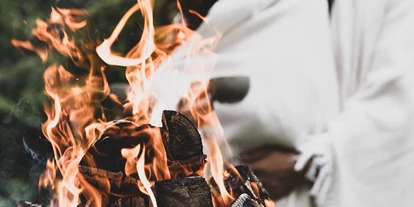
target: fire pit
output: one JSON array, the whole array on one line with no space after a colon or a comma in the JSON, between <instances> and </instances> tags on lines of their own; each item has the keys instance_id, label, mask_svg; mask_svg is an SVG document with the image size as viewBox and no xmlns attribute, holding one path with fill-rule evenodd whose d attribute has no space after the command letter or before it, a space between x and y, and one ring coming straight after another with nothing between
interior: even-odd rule
<instances>
[{"instance_id":1,"label":"fire pit","mask_svg":"<svg viewBox=\"0 0 414 207\"><path fill-rule=\"evenodd\" d=\"M155 183L152 187L157 205L162 207L185 206L203 207L222 206L240 207L257 206L264 206L265 199L271 199L269 195L252 171L246 166L238 166L230 170L224 180L226 188L233 198L233 202L229 206L224 203L216 181L212 178L207 182L203 175L203 170L205 166L207 157L203 152L202 139L197 130L186 117L175 111L164 111L162 119L163 127L155 127L148 125L138 126L134 122L122 120L115 121L104 130L100 137L90 148L83 158L79 166L79 175L101 192L103 200L102 205L114 207L140 206L147 207L154 206L148 194L140 190L141 181L138 173L130 174L125 171L127 162L121 153L122 149L130 149L135 148L140 144L146 146L146 152L138 151L138 157L142 157L141 153L147 153L144 163L152 163L157 153L152 140L154 133L159 133L162 139L163 147L167 155L167 162L170 179L156 181L155 176L149 176L148 180ZM41 206L28 202L21 202L16 206ZM78 206L86 206L91 205L90 201L85 200ZM88 160L94 160L92 167Z\"/></svg>"}]
</instances>

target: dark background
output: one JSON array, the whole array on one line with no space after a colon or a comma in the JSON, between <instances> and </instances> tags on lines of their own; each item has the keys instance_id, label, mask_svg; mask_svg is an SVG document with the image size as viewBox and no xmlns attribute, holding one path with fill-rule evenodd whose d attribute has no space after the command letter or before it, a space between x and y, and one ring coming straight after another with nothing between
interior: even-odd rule
<instances>
[{"instance_id":1,"label":"dark background","mask_svg":"<svg viewBox=\"0 0 414 207\"><path fill-rule=\"evenodd\" d=\"M56 1L46 0L16 1L1 0L0 7L0 145L0 207L13 206L20 200L36 201L42 200L37 189L38 177L43 172L47 158L51 156L51 149L41 132L41 125L45 118L43 111L44 94L43 73L47 66L56 61L61 61L62 57L54 53L45 64L41 60L35 53L16 48L11 43L11 39L26 40L34 40L31 31L36 25L36 18L47 21L52 6L85 8L89 11L88 28L90 34L98 43L110 35L119 20L126 11L137 2L133 0L64 0ZM130 20L114 46L115 50L124 54L137 43L140 37L142 25L142 20L138 12ZM165 3L167 0L157 0L155 7L154 16L156 25L166 24L176 12L175 0ZM107 66L105 72L109 83L126 82L124 68Z\"/></svg>"}]
</instances>

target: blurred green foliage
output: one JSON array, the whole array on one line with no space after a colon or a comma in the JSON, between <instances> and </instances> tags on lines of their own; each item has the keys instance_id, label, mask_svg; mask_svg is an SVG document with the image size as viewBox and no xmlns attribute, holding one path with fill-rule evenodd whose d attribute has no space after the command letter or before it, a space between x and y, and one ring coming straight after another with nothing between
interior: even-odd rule
<instances>
[{"instance_id":1,"label":"blurred green foliage","mask_svg":"<svg viewBox=\"0 0 414 207\"><path fill-rule=\"evenodd\" d=\"M32 38L31 31L36 25L36 19L47 20L51 10L51 6L86 8L89 12L89 36L99 42L109 36L121 17L137 1L131 0L35 0L27 1L17 0L13 1L1 0L0 9L0 119L0 207L13 206L20 200L27 200L34 201L39 200L37 192L37 183L39 174L43 169L39 155L24 149L23 137L30 139L41 139L42 135L40 131L41 125L44 120L43 110L44 94L43 73L47 65L59 59L59 57L49 59L47 63L43 63L37 55L14 47L11 43L11 39L26 40ZM124 54L136 44L140 37L142 25L142 20L138 12L129 21L113 49L120 53ZM154 17L156 26L162 24L169 20L174 12L169 5L168 15L163 5L168 1L170 6L171 0L155 0L155 12ZM123 68L108 66L105 72L110 83L126 81ZM44 149L40 147L40 152Z\"/></svg>"}]
</instances>

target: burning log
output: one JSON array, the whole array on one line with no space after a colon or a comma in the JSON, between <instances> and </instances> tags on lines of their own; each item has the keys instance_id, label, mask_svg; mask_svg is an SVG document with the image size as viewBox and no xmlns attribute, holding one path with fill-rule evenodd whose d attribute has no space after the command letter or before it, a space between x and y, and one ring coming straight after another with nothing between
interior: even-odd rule
<instances>
[{"instance_id":1,"label":"burning log","mask_svg":"<svg viewBox=\"0 0 414 207\"><path fill-rule=\"evenodd\" d=\"M228 192L232 192L231 193L233 197L237 198L231 207L246 206L265 206L265 200L268 199L270 200L270 195L266 190L253 172L249 167L244 165L239 165L241 166L236 166L234 170L229 170L229 175L224 179L224 183ZM212 186L212 193L218 206L224 206L220 198L220 192L218 187L214 179L210 179L210 183ZM245 204L239 204L243 202Z\"/></svg>"},{"instance_id":2,"label":"burning log","mask_svg":"<svg viewBox=\"0 0 414 207\"><path fill-rule=\"evenodd\" d=\"M142 196L146 197L138 188L137 186L138 176L126 176L124 169L126 161L121 154L121 150L125 148L132 148L139 144L147 142L151 138L147 131L155 128L148 125L139 126L130 121L123 120L115 122L106 128L99 138L88 151L83 158L79 167L79 171L85 179L96 187L104 192L117 197L124 198L138 196Z\"/></svg>"},{"instance_id":3,"label":"burning log","mask_svg":"<svg viewBox=\"0 0 414 207\"><path fill-rule=\"evenodd\" d=\"M131 198L121 198L113 202L110 207L147 207L151 206L150 203L149 198L147 197L133 197Z\"/></svg>"},{"instance_id":4,"label":"burning log","mask_svg":"<svg viewBox=\"0 0 414 207\"><path fill-rule=\"evenodd\" d=\"M190 206L205 207L213 207L212 197L211 196L210 189L206 181L203 177L195 176L197 177L191 177L181 178L156 182L155 186L153 187L158 205L164 207Z\"/></svg>"},{"instance_id":5,"label":"burning log","mask_svg":"<svg viewBox=\"0 0 414 207\"><path fill-rule=\"evenodd\" d=\"M141 191L138 186L142 184L137 174L128 175L125 171L126 160L121 153L122 149L129 149L134 148L138 145L146 145L146 152L145 163L150 163L156 158L153 132L159 132L161 147L165 149L163 156L167 158L166 162L170 175L169 179L160 180L150 175L147 179L155 183L152 188L158 206L164 207L181 206L188 206L207 207L218 206L245 207L265 207L264 201L271 197L254 174L247 166L238 166L231 170L224 180L225 187L235 200L229 205L222 202L219 189L215 181L211 178L209 186L203 176L203 170L206 163L206 156L203 152L203 148L201 136L190 120L180 113L173 111L164 111L162 118L162 128L145 125L139 126L131 121L124 120L116 121L106 127L100 136L83 157L79 166L79 176L99 190L103 195L103 205L110 207L128 207L137 206L148 207L153 206L148 195ZM34 204L27 202L20 202L17 207L41 207L41 205ZM79 207L88 206L86 199Z\"/></svg>"},{"instance_id":6,"label":"burning log","mask_svg":"<svg viewBox=\"0 0 414 207\"><path fill-rule=\"evenodd\" d=\"M200 135L197 130L188 118L181 114L177 112L173 111L164 111L162 120L163 122L163 129L167 132L166 134L165 141L169 159L174 160L186 160L190 158L199 156L203 154L202 144L202 140Z\"/></svg>"},{"instance_id":7,"label":"burning log","mask_svg":"<svg viewBox=\"0 0 414 207\"><path fill-rule=\"evenodd\" d=\"M243 192L231 206L232 207L261 207L263 206L258 203L248 195L244 193Z\"/></svg>"},{"instance_id":8,"label":"burning log","mask_svg":"<svg viewBox=\"0 0 414 207\"><path fill-rule=\"evenodd\" d=\"M209 185L203 176L206 160L201 137L196 128L187 117L174 111L164 111L162 118L163 127L156 127L146 124L153 111L154 94L148 81L157 67L170 56L174 49L194 33L178 25L160 30L154 30L151 1L141 0L129 10L120 21L113 34L96 48L95 41L78 41L75 34L87 32L88 14L84 7L84 1L73 1L61 0L51 10L51 17L47 22L37 21L38 27L33 33L37 36L36 43L41 47L16 41L12 44L37 52L45 62L50 51L56 51L65 57L65 63L52 64L44 73L45 89L50 102L45 109L48 118L42 127L43 132L52 145L55 157L49 161L40 186L53 189L53 205L86 207L91 206L125 207L134 206L199 206L204 207L223 206L220 200L221 196L215 184ZM223 164L222 155L212 136L204 134L210 146L208 151L212 158L211 172L222 190L226 187L230 193L220 192L227 197L224 206L262 206L268 195L252 172L243 168L237 168L238 172L229 175L223 182ZM115 54L110 48L130 16L139 9L144 18L143 39L124 57ZM231 79L231 85L239 84L235 89L242 85L244 90L238 91L228 90L221 94L219 89L230 81L218 78L212 81L207 92L203 86L195 90L206 96L210 93L212 100L222 102L236 102L241 100L247 95L249 85L247 78ZM122 105L116 96L110 92L104 71L104 63L126 67L126 77L131 87L127 104ZM180 0L184 17L190 28L196 29L210 8L217 0L202 0L198 2L190 0ZM208 44L196 44L189 49L191 56L213 54ZM21 201L18 206L38 207L39 205ZM208 110L198 118L202 121L212 111L209 104ZM106 122L120 118L125 120ZM211 128L221 126L212 124ZM207 41L214 44L218 41L214 41ZM100 136L95 136L99 130ZM172 37L168 31L173 32Z\"/></svg>"},{"instance_id":9,"label":"burning log","mask_svg":"<svg viewBox=\"0 0 414 207\"><path fill-rule=\"evenodd\" d=\"M203 152L202 138L201 137L197 130L188 118L178 112L172 111L164 111L162 119L164 135L163 137L164 143L167 153L168 161L168 165L172 178L184 177L197 175L201 177L204 166L206 163L206 156Z\"/></svg>"},{"instance_id":10,"label":"burning log","mask_svg":"<svg viewBox=\"0 0 414 207\"><path fill-rule=\"evenodd\" d=\"M184 178L184 177L201 175L206 161L206 155L203 154L202 140L197 130L186 117L174 111L164 111L162 119L163 127L159 128L148 125L139 126L133 122L124 120L117 121L107 127L88 151L83 158L79 167L80 174L89 182L96 187L109 195L109 202L113 206L125 206L124 203L134 203L141 202L143 206L149 206L148 201L148 196L142 193L136 185L140 181L137 175L133 175L127 176L124 170L126 161L121 154L121 150L127 148L133 148L140 144L147 146L147 153L153 147L150 143L153 139L151 131L159 131L162 136L162 143L165 149L168 160L168 168L172 178ZM150 163L154 156L150 154L146 158L146 163ZM179 183L193 183L195 182L175 181ZM156 180L150 177L149 180ZM210 191L206 192L210 195ZM157 184L162 186L164 184Z\"/></svg>"}]
</instances>

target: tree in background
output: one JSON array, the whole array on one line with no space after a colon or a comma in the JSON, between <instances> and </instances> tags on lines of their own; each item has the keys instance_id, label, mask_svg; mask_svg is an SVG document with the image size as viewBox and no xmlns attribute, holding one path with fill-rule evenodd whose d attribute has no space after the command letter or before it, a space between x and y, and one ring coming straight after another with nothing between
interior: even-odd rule
<instances>
[{"instance_id":1,"label":"tree in background","mask_svg":"<svg viewBox=\"0 0 414 207\"><path fill-rule=\"evenodd\" d=\"M52 54L46 63L42 63L42 61L35 53L14 47L11 43L11 39L26 40L30 39L34 44L43 44L31 35L31 30L36 27L36 19L47 20L53 6L72 8L85 8L89 11L88 24L88 34L84 36L94 40L96 45L111 34L113 29L123 15L137 1L127 0L62 0L54 1L50 0L14 1L1 0L0 7L0 49L1 53L0 60L0 174L0 206L13 206L20 200L42 201L47 198L39 197L37 186L39 176L45 167L45 161L52 155L50 145L43 136L41 130L41 125L45 118L43 111L43 104L45 100L43 78L43 73L49 64L57 61L71 69L70 61L56 54ZM118 52L125 53L135 45L140 38L142 22L138 12L127 24L114 48ZM176 6L170 2L166 5L166 0L155 1L154 17L156 25L166 24L177 11ZM105 74L109 83L126 82L124 68L110 66L106 66Z\"/></svg>"}]
</instances>

